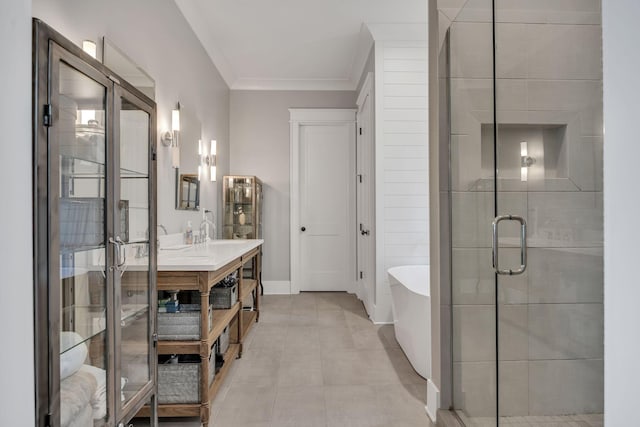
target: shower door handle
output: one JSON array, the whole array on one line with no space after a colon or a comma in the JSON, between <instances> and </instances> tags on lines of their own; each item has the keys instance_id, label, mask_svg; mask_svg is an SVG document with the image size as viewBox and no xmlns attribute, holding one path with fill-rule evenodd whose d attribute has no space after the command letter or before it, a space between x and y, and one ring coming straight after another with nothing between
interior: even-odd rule
<instances>
[{"instance_id":1,"label":"shower door handle","mask_svg":"<svg viewBox=\"0 0 640 427\"><path fill-rule=\"evenodd\" d=\"M523 217L514 215L502 215L495 218L492 223L493 236L492 243L492 263L496 273L500 275L519 275L525 272L527 264L527 230L526 221ZM517 270L507 269L500 269L498 256L499 254L498 227L499 223L506 220L520 222L520 246L521 251L520 255L520 266Z\"/></svg>"}]
</instances>

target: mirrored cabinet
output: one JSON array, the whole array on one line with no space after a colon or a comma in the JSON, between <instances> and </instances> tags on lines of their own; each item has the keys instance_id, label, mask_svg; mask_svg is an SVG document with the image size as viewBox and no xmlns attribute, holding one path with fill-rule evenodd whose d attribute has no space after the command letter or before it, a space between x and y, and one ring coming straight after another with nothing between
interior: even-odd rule
<instances>
[{"instance_id":1,"label":"mirrored cabinet","mask_svg":"<svg viewBox=\"0 0 640 427\"><path fill-rule=\"evenodd\" d=\"M153 101L42 22L33 20L34 47L33 51L34 101L33 105L35 254L37 426L124 426L146 402L155 408L157 351L154 344L156 308L156 248L155 151L156 107ZM156 425L157 421L153 410L151 425Z\"/></svg>"},{"instance_id":2,"label":"mirrored cabinet","mask_svg":"<svg viewBox=\"0 0 640 427\"><path fill-rule=\"evenodd\" d=\"M224 210L223 233L223 239L262 239L262 210L263 188L262 181L254 176L224 176L223 181L223 202Z\"/></svg>"}]
</instances>

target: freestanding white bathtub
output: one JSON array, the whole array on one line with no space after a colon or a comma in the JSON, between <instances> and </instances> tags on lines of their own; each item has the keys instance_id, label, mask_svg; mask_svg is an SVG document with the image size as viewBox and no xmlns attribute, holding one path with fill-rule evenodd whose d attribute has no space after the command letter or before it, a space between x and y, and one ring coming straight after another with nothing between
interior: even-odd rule
<instances>
[{"instance_id":1,"label":"freestanding white bathtub","mask_svg":"<svg viewBox=\"0 0 640 427\"><path fill-rule=\"evenodd\" d=\"M414 265L389 268L388 272L391 289L395 334L397 340L416 372L426 379L431 377L431 336L430 313L429 280L429 265Z\"/></svg>"}]
</instances>

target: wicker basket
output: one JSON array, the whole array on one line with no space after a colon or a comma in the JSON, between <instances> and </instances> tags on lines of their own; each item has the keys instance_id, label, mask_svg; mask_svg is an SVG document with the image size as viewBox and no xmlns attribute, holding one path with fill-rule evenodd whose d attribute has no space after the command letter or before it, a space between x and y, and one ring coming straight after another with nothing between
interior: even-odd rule
<instances>
[{"instance_id":1,"label":"wicker basket","mask_svg":"<svg viewBox=\"0 0 640 427\"><path fill-rule=\"evenodd\" d=\"M201 365L199 356L188 356L180 356L180 360L184 360L184 363L167 363L158 365L158 403L163 404L188 403L200 403L200 385Z\"/></svg>"},{"instance_id":2,"label":"wicker basket","mask_svg":"<svg viewBox=\"0 0 640 427\"><path fill-rule=\"evenodd\" d=\"M161 340L197 340L201 338L201 328L200 305L196 304L180 304L180 312L172 313L158 313L158 338ZM209 313L209 329L211 328L212 318L211 313Z\"/></svg>"},{"instance_id":3,"label":"wicker basket","mask_svg":"<svg viewBox=\"0 0 640 427\"><path fill-rule=\"evenodd\" d=\"M236 304L238 297L238 285L236 284L230 287L215 286L211 289L210 296L210 304L213 309L229 309Z\"/></svg>"}]
</instances>

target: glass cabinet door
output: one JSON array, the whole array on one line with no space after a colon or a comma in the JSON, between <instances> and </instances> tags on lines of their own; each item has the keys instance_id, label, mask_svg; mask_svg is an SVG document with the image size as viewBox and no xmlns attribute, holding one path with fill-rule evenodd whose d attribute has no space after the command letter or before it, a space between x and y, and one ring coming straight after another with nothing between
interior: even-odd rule
<instances>
[{"instance_id":1,"label":"glass cabinet door","mask_svg":"<svg viewBox=\"0 0 640 427\"><path fill-rule=\"evenodd\" d=\"M119 322L115 326L116 342L120 343L115 352L116 384L119 389L116 399L120 401L117 418L121 419L137 409L131 406L136 396L152 388L152 316L154 312L152 301L155 292L151 292L155 251L150 242L155 242L155 229L152 225L152 194L150 190L150 151L152 120L152 108L120 88L116 88L116 118L119 140L115 152L118 179L114 193L115 201L114 226L117 241L119 237L120 260L116 260L118 273L115 277L115 300L120 313Z\"/></svg>"},{"instance_id":2,"label":"glass cabinet door","mask_svg":"<svg viewBox=\"0 0 640 427\"><path fill-rule=\"evenodd\" d=\"M40 21L34 20L34 234L36 361L36 424L54 427L83 426L100 427L127 424L145 403L151 402L151 425L157 425L157 406L155 401L156 355L154 344L156 283L155 176L155 104L127 83L119 81L110 71Z\"/></svg>"},{"instance_id":3,"label":"glass cabinet door","mask_svg":"<svg viewBox=\"0 0 640 427\"><path fill-rule=\"evenodd\" d=\"M60 413L60 425L67 425L73 420L107 422L111 415L107 413L110 329L107 308L111 302L107 287L109 276L109 255L105 233L107 178L106 162L108 143L105 128L108 100L108 80L81 61L54 45L51 65L52 87L50 103L57 106L58 119L50 132L49 156L50 188L49 210L52 226L49 237L54 256L50 258L51 291L60 298L50 297L49 305L50 328L58 328L60 343L52 342L52 349L59 345L59 369L52 363L52 389L54 397L58 392L59 399L52 399L53 413ZM87 395L87 389L91 392L83 403L77 396ZM59 374L59 390L53 387ZM53 330L51 337L58 336Z\"/></svg>"},{"instance_id":4,"label":"glass cabinet door","mask_svg":"<svg viewBox=\"0 0 640 427\"><path fill-rule=\"evenodd\" d=\"M223 221L223 239L258 239L262 238L262 215L261 208L263 197L263 189L261 181L256 176L224 176L223 193L224 216Z\"/></svg>"}]
</instances>

